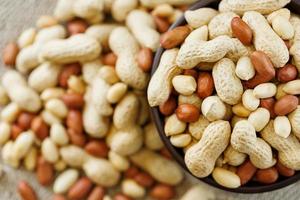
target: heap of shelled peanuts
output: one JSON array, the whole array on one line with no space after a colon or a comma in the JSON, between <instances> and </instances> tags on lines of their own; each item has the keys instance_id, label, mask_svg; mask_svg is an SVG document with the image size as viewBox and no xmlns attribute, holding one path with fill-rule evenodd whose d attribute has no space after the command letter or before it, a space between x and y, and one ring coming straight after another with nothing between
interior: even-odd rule
<instances>
[{"instance_id":1,"label":"heap of shelled peanuts","mask_svg":"<svg viewBox=\"0 0 300 200\"><path fill-rule=\"evenodd\" d=\"M191 173L200 178L211 176L219 184L228 188L237 188L252 181L262 184L271 184L276 182L280 176L289 177L294 175L296 170L300 170L300 107L299 103L300 87L300 17L285 7L291 0L274 1L270 0L251 1L237 0L222 0L219 5L219 9L203 8L185 12L186 25L177 27L165 33L161 39L161 45L166 49L162 55L159 65L149 84L148 93L148 100L151 106L159 106L160 113L165 116L164 131L171 144L178 148L182 148L185 154L185 163Z\"/></svg>"},{"instance_id":2,"label":"heap of shelled peanuts","mask_svg":"<svg viewBox=\"0 0 300 200\"><path fill-rule=\"evenodd\" d=\"M54 200L68 199L73 200L85 199L90 200L125 200L146 198L148 194L153 198L163 200L172 199L176 196L175 186L181 183L184 177L183 172L172 159L160 140L154 124L150 121L148 104L145 95L152 63L153 54L159 46L160 34L166 31L173 22L181 15L188 4L195 2L195 0L161 0L157 1L141 0L58 0L54 15L41 16L36 22L36 26L23 31L16 42L9 43L4 49L2 59L5 65L10 66L3 76L0 88L0 102L3 107L1 112L0 135L1 155L5 164L15 168L23 167L27 170L35 172L38 182L44 186L53 186ZM27 181L21 181L18 186L18 192L23 200L37 200L38 195ZM111 194L111 188L120 190L117 194ZM113 17L113 21L108 16Z\"/></svg>"}]
</instances>

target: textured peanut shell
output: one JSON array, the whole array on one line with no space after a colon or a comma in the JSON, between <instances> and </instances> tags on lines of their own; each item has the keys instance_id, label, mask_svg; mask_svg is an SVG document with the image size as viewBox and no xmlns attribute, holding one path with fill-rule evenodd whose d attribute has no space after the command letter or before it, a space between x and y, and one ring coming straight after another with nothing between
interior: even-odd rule
<instances>
[{"instance_id":1,"label":"textured peanut shell","mask_svg":"<svg viewBox=\"0 0 300 200\"><path fill-rule=\"evenodd\" d=\"M254 38L253 39L254 45L256 49L262 51L267 54L273 63L275 67L282 67L288 62L289 58L289 52L283 40L276 34L268 23L264 16L257 12L253 11L249 11L244 14L243 19L249 26L252 29Z\"/></svg>"},{"instance_id":2,"label":"textured peanut shell","mask_svg":"<svg viewBox=\"0 0 300 200\"><path fill-rule=\"evenodd\" d=\"M139 125L141 125L141 126L148 122L150 117L149 106L147 98L144 94L145 93L140 94L137 94L139 101L140 106L139 111L138 117L139 116L137 120Z\"/></svg>"},{"instance_id":3,"label":"textured peanut shell","mask_svg":"<svg viewBox=\"0 0 300 200\"><path fill-rule=\"evenodd\" d=\"M300 106L298 105L296 109L297 110L294 110L291 114L290 113L288 117L292 127L292 131L295 136L300 139Z\"/></svg>"},{"instance_id":4,"label":"textured peanut shell","mask_svg":"<svg viewBox=\"0 0 300 200\"><path fill-rule=\"evenodd\" d=\"M96 76L98 71L103 65L99 59L96 60L82 63L82 75L85 82L89 84L92 84L93 80Z\"/></svg>"},{"instance_id":5,"label":"textured peanut shell","mask_svg":"<svg viewBox=\"0 0 300 200\"><path fill-rule=\"evenodd\" d=\"M98 76L96 76L93 81L91 87L91 94L90 92L91 101L94 105L98 113L105 116L109 116L113 114L113 109L111 105L109 103L106 98L106 95L110 87L103 79Z\"/></svg>"},{"instance_id":6,"label":"textured peanut shell","mask_svg":"<svg viewBox=\"0 0 300 200\"><path fill-rule=\"evenodd\" d=\"M230 145L229 145L224 152L224 158L223 162L233 166L238 166L242 164L246 159L247 158L247 154L239 152L236 150Z\"/></svg>"},{"instance_id":7,"label":"textured peanut shell","mask_svg":"<svg viewBox=\"0 0 300 200\"><path fill-rule=\"evenodd\" d=\"M149 84L147 93L148 95L148 101L151 107L161 105L165 102L166 102L169 97L170 93L171 93L172 85L171 80L172 82L173 77L181 73L182 69L178 68L175 62L176 57L178 52L178 49L169 49L171 50L166 50L162 55L159 66L153 75L151 79Z\"/></svg>"},{"instance_id":8,"label":"textured peanut shell","mask_svg":"<svg viewBox=\"0 0 300 200\"><path fill-rule=\"evenodd\" d=\"M39 54L41 49L41 45L37 44L33 45L31 45L22 49L19 53L16 59L16 69L22 73L26 74L27 73L31 70L38 66L39 62L38 57Z\"/></svg>"},{"instance_id":9,"label":"textured peanut shell","mask_svg":"<svg viewBox=\"0 0 300 200\"><path fill-rule=\"evenodd\" d=\"M113 186L117 184L119 180L121 175L120 174L108 160L104 159L94 158L89 158L83 165L83 169L88 178L93 181L93 182L102 186L109 187Z\"/></svg>"},{"instance_id":10,"label":"textured peanut shell","mask_svg":"<svg viewBox=\"0 0 300 200\"><path fill-rule=\"evenodd\" d=\"M101 47L97 40L85 34L77 34L67 39L59 39L50 41L45 44L41 49L39 56L42 60L50 61L55 63L64 64L76 62L84 62L93 60L99 56L101 52Z\"/></svg>"},{"instance_id":11,"label":"textured peanut shell","mask_svg":"<svg viewBox=\"0 0 300 200\"><path fill-rule=\"evenodd\" d=\"M214 9L210 8L202 8L194 10L189 10L185 11L184 16L187 22L190 26L194 28L198 28L204 25L208 25L208 24L211 20L213 18L218 14L218 11Z\"/></svg>"},{"instance_id":12,"label":"textured peanut shell","mask_svg":"<svg viewBox=\"0 0 300 200\"><path fill-rule=\"evenodd\" d=\"M224 0L219 4L219 8L220 12L224 12L231 11L241 15L248 11L256 11L262 14L269 14L272 12L284 7L291 1L289 0Z\"/></svg>"},{"instance_id":13,"label":"textured peanut shell","mask_svg":"<svg viewBox=\"0 0 300 200\"><path fill-rule=\"evenodd\" d=\"M132 10L128 15L126 19L126 24L129 29L130 29L137 40L142 47L147 47L153 50L154 52L159 46L160 35L156 30L156 26L153 18L150 14L145 11L139 10Z\"/></svg>"},{"instance_id":14,"label":"textured peanut shell","mask_svg":"<svg viewBox=\"0 0 300 200\"><path fill-rule=\"evenodd\" d=\"M108 117L103 116L97 112L96 108L95 107L92 103L86 102L83 112L83 124L84 128L88 135L95 138L102 138L107 134L109 127L110 121Z\"/></svg>"},{"instance_id":15,"label":"textured peanut shell","mask_svg":"<svg viewBox=\"0 0 300 200\"><path fill-rule=\"evenodd\" d=\"M73 12L73 9L72 9L74 1L64 0L59 0L56 5L56 6L54 10L54 16L60 21L67 21L72 19L75 15Z\"/></svg>"},{"instance_id":16,"label":"textured peanut shell","mask_svg":"<svg viewBox=\"0 0 300 200\"><path fill-rule=\"evenodd\" d=\"M153 8L161 4L165 4L164 3L176 6L182 5L186 5L191 4L197 1L195 0L140 0L141 4L145 7L149 8Z\"/></svg>"},{"instance_id":17,"label":"textured peanut shell","mask_svg":"<svg viewBox=\"0 0 300 200\"><path fill-rule=\"evenodd\" d=\"M199 118L196 122L190 123L189 124L188 129L190 133L195 139L199 140L201 139L203 134L205 130L209 124L210 122L202 115L201 114Z\"/></svg>"},{"instance_id":18,"label":"textured peanut shell","mask_svg":"<svg viewBox=\"0 0 300 200\"><path fill-rule=\"evenodd\" d=\"M145 132L144 138L144 142L145 146L151 150L160 150L165 145L162 142L158 132L157 131L157 130L154 123L151 122L145 126L144 129L144 134Z\"/></svg>"},{"instance_id":19,"label":"textured peanut shell","mask_svg":"<svg viewBox=\"0 0 300 200\"><path fill-rule=\"evenodd\" d=\"M35 43L40 43L42 44L51 40L58 39L62 39L66 37L67 33L65 27L61 25L54 25L56 26L52 26L45 28L41 29L37 34L35 38Z\"/></svg>"},{"instance_id":20,"label":"textured peanut shell","mask_svg":"<svg viewBox=\"0 0 300 200\"><path fill-rule=\"evenodd\" d=\"M89 26L85 32L85 34L86 34L93 37L100 43L103 48L104 51L108 51L109 49L109 45L108 43L109 37L111 33L118 25L116 24L96 24L96 25Z\"/></svg>"},{"instance_id":21,"label":"textured peanut shell","mask_svg":"<svg viewBox=\"0 0 300 200\"><path fill-rule=\"evenodd\" d=\"M252 49L251 47L247 47L242 44L240 40L236 38L232 38L231 41L232 41L232 45L231 49L226 55L226 57L230 59L234 62L236 63L242 57L251 55Z\"/></svg>"},{"instance_id":22,"label":"textured peanut shell","mask_svg":"<svg viewBox=\"0 0 300 200\"><path fill-rule=\"evenodd\" d=\"M296 66L298 70L299 73L300 71L300 41L298 41L294 43L290 49L290 53L292 57L293 55L293 61Z\"/></svg>"},{"instance_id":23,"label":"textured peanut shell","mask_svg":"<svg viewBox=\"0 0 300 200\"><path fill-rule=\"evenodd\" d=\"M231 22L233 18L239 16L233 12L225 12L217 15L213 18L212 19L208 25L209 33L209 38L212 39L222 35L226 35L230 37L234 36L233 35L231 27Z\"/></svg>"},{"instance_id":24,"label":"textured peanut shell","mask_svg":"<svg viewBox=\"0 0 300 200\"><path fill-rule=\"evenodd\" d=\"M138 117L140 104L139 101L138 97L133 93L127 93L123 98L117 105L115 108L113 116L113 122L115 126L117 129L121 129L129 126L133 126L136 122Z\"/></svg>"},{"instance_id":25,"label":"textured peanut shell","mask_svg":"<svg viewBox=\"0 0 300 200\"><path fill-rule=\"evenodd\" d=\"M135 58L135 56L139 50L138 44L136 40L126 27L118 27L113 30L109 38L109 45L111 49L118 57L116 65L116 70L117 74L122 81L123 82L136 89L144 89L147 85L149 78L149 76L139 68L138 64Z\"/></svg>"},{"instance_id":26,"label":"textured peanut shell","mask_svg":"<svg viewBox=\"0 0 300 200\"><path fill-rule=\"evenodd\" d=\"M111 137L110 146L111 150L112 150L121 155L125 156L130 155L135 153L142 147L143 143L143 131L140 127L136 126L130 126L119 130Z\"/></svg>"},{"instance_id":27,"label":"textured peanut shell","mask_svg":"<svg viewBox=\"0 0 300 200\"><path fill-rule=\"evenodd\" d=\"M114 0L113 4L112 2L111 13L113 17L116 21L121 22L125 20L128 14L129 13L133 10L138 6L138 0Z\"/></svg>"},{"instance_id":28,"label":"textured peanut shell","mask_svg":"<svg viewBox=\"0 0 300 200\"><path fill-rule=\"evenodd\" d=\"M177 65L181 68L186 69L190 69L194 67L198 64L202 62L206 62L210 63L219 61L221 59L226 56L233 60L233 61L237 61L241 56L247 56L251 51L243 45L239 40L235 38L231 38L225 35L221 35L209 41L199 41L189 40L182 44L177 56L176 61Z\"/></svg>"},{"instance_id":29,"label":"textured peanut shell","mask_svg":"<svg viewBox=\"0 0 300 200\"><path fill-rule=\"evenodd\" d=\"M15 168L19 167L20 163L20 161L15 155L14 156L12 151L13 147L13 143L14 144L12 140L11 140L7 142L6 143L3 147L1 153L2 158L5 164L11 165L10 166Z\"/></svg>"},{"instance_id":30,"label":"textured peanut shell","mask_svg":"<svg viewBox=\"0 0 300 200\"><path fill-rule=\"evenodd\" d=\"M248 121L244 120L237 122L233 130L231 137L231 144L234 149L238 151L249 155L251 161L257 168L264 169L268 168L274 165L275 163L272 156L272 150L270 146L265 141L260 138L257 138L256 133L254 128Z\"/></svg>"},{"instance_id":31,"label":"textured peanut shell","mask_svg":"<svg viewBox=\"0 0 300 200\"><path fill-rule=\"evenodd\" d=\"M296 42L300 42L300 19L299 15L297 15L293 14L290 18L290 23L291 23L293 27L295 32L294 34L294 38L292 40L292 44L295 44Z\"/></svg>"},{"instance_id":32,"label":"textured peanut shell","mask_svg":"<svg viewBox=\"0 0 300 200\"><path fill-rule=\"evenodd\" d=\"M205 177L209 175L213 170L217 159L222 153L226 148L229 143L231 130L229 122L220 120L219 121L213 122L206 128L200 141L195 145L188 149L185 155L185 161L186 165L192 174L198 177Z\"/></svg>"},{"instance_id":33,"label":"textured peanut shell","mask_svg":"<svg viewBox=\"0 0 300 200\"><path fill-rule=\"evenodd\" d=\"M12 70L7 70L3 75L1 81L1 83L4 88L6 92L14 85L22 85L26 86L27 84L26 80L25 79L18 71Z\"/></svg>"},{"instance_id":34,"label":"textured peanut shell","mask_svg":"<svg viewBox=\"0 0 300 200\"><path fill-rule=\"evenodd\" d=\"M133 163L147 172L155 179L160 182L163 183L171 185L176 185L180 183L183 179L184 178L182 170L181 170L175 162L165 158L158 154L153 151L147 149L143 149L138 152L130 157L130 159Z\"/></svg>"},{"instance_id":35,"label":"textured peanut shell","mask_svg":"<svg viewBox=\"0 0 300 200\"><path fill-rule=\"evenodd\" d=\"M38 92L42 92L44 90L48 88L54 87L57 85L58 79L59 74L61 70L61 66L53 64L47 62L42 64L33 70L30 74L28 78L28 83L30 87L34 89Z\"/></svg>"},{"instance_id":36,"label":"textured peanut shell","mask_svg":"<svg viewBox=\"0 0 300 200\"><path fill-rule=\"evenodd\" d=\"M241 99L242 97L243 91L243 87L241 82L239 78L236 76L235 71L235 64L229 59L225 58L216 63L215 65L212 73L214 81L216 91L221 100L228 104L233 105L237 104Z\"/></svg>"},{"instance_id":37,"label":"textured peanut shell","mask_svg":"<svg viewBox=\"0 0 300 200\"><path fill-rule=\"evenodd\" d=\"M262 138L278 151L278 158L281 163L285 166L292 169L296 170L300 170L300 144L296 137L292 134L288 135L290 136L286 138L284 138L276 134L274 128L274 122L273 120L269 122L269 123L263 130L261 133Z\"/></svg>"},{"instance_id":38,"label":"textured peanut shell","mask_svg":"<svg viewBox=\"0 0 300 200\"><path fill-rule=\"evenodd\" d=\"M42 106L42 104L39 96L38 93L31 88L27 86L21 85L15 85L10 88L7 91L9 98L14 102L22 109L29 112L35 112L39 111Z\"/></svg>"},{"instance_id":39,"label":"textured peanut shell","mask_svg":"<svg viewBox=\"0 0 300 200\"><path fill-rule=\"evenodd\" d=\"M300 71L300 37L300 19L299 15L292 15L291 19L290 20L291 23L294 28L295 32L294 37L291 41L292 42L292 46L290 50L290 53L293 57L293 61L296 66L298 70L299 73Z\"/></svg>"},{"instance_id":40,"label":"textured peanut shell","mask_svg":"<svg viewBox=\"0 0 300 200\"><path fill-rule=\"evenodd\" d=\"M72 1L66 0L59 0L55 8L54 12L54 16L60 21L68 21L72 19L76 16L85 19L91 23L98 23L102 21L103 19L103 14L102 12L104 8L104 1L102 0L76 0Z\"/></svg>"},{"instance_id":41,"label":"textured peanut shell","mask_svg":"<svg viewBox=\"0 0 300 200\"><path fill-rule=\"evenodd\" d=\"M87 19L91 19L93 18L103 11L104 7L104 1L102 0L76 0L73 5L73 10L75 15L79 17Z\"/></svg>"},{"instance_id":42,"label":"textured peanut shell","mask_svg":"<svg viewBox=\"0 0 300 200\"><path fill-rule=\"evenodd\" d=\"M196 185L188 189L188 191L182 196L180 200L199 200L199 197L202 197L204 199L216 199L216 195L215 192L205 185Z\"/></svg>"},{"instance_id":43,"label":"textured peanut shell","mask_svg":"<svg viewBox=\"0 0 300 200\"><path fill-rule=\"evenodd\" d=\"M209 41L188 41L183 44L182 45L178 53L176 60L177 65L181 68L186 69L190 69L196 66L198 63L203 62L215 62L223 58L232 47L232 45L230 37L226 36L221 36Z\"/></svg>"}]
</instances>

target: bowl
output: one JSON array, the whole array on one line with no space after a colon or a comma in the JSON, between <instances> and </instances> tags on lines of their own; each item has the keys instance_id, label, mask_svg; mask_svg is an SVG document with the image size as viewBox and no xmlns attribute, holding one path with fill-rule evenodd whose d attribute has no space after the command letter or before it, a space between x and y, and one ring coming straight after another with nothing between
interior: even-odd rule
<instances>
[{"instance_id":1,"label":"bowl","mask_svg":"<svg viewBox=\"0 0 300 200\"><path fill-rule=\"evenodd\" d=\"M187 168L184 161L184 154L182 149L174 147L170 142L168 137L164 134L164 117L160 113L158 107L151 107L151 114L157 129L162 140L166 147L170 152L179 165L184 169L190 174L200 181L204 182L212 186L223 190L232 192L237 193L259 193L271 191L282 188L294 183L300 179L300 171L296 172L294 176L286 178L280 176L277 182L269 185L265 185L254 182L251 182L243 186L234 189L226 188L216 183L211 176L204 178L199 178L194 176ZM189 10L194 10L203 7L208 7L217 8L220 0L200 0L190 7ZM165 49L159 48L155 55L151 73L151 76L155 72L159 64L161 56ZM287 6L291 11L295 13L300 14L300 0L292 0ZM169 29L172 29L178 26L187 24L183 16L177 20Z\"/></svg>"}]
</instances>

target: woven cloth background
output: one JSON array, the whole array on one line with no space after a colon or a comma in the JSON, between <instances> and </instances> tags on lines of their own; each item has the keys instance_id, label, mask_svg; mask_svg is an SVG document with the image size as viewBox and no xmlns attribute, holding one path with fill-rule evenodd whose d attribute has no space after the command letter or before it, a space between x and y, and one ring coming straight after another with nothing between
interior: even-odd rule
<instances>
[{"instance_id":1,"label":"woven cloth background","mask_svg":"<svg viewBox=\"0 0 300 200\"><path fill-rule=\"evenodd\" d=\"M15 40L21 31L34 25L35 21L41 14L51 14L54 6L55 6L56 0L0 0L0 49L3 49L4 46L8 41ZM220 200L300 200L300 182L287 187L283 189L272 192L260 194L245 195L241 194L234 194L214 189L199 182L193 178L188 176L184 183L179 188L179 195L186 191L186 189L192 185L202 185L202 186L212 190L216 193L216 198ZM32 173L21 170L16 170L4 165L4 174L0 179L0 200L15 200L19 199L18 195L15 188L19 180L28 180L36 190L41 200L51 200L51 192L50 190L39 185ZM0 62L0 74L2 74L4 69L2 62ZM198 200L202 200L200 196Z\"/></svg>"}]
</instances>

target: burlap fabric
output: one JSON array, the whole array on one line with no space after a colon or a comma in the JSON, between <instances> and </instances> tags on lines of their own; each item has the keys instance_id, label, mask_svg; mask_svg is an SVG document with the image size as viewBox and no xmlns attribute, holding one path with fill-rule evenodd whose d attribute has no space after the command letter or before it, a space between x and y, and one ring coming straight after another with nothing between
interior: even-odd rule
<instances>
[{"instance_id":1,"label":"burlap fabric","mask_svg":"<svg viewBox=\"0 0 300 200\"><path fill-rule=\"evenodd\" d=\"M56 0L0 0L0 49L2 49L6 42L16 39L19 33L26 28L33 26L37 17L43 14L49 14L51 13L56 2ZM239 194L234 194L218 190L199 182L190 176L186 176L188 177L183 184L179 186L179 197L183 193L192 185L202 185L202 186L212 190L216 193L216 198L222 200L300 200L300 182L287 187L283 189L268 193L247 195ZM22 169L16 170L4 165L4 174L0 179L0 200L15 200L19 199L16 189L17 182L20 180L28 180L36 190L41 200L51 200L51 190L40 186L37 182L33 174ZM0 72L2 75L4 68L2 62L0 64ZM203 199L199 197L199 200Z\"/></svg>"}]
</instances>

